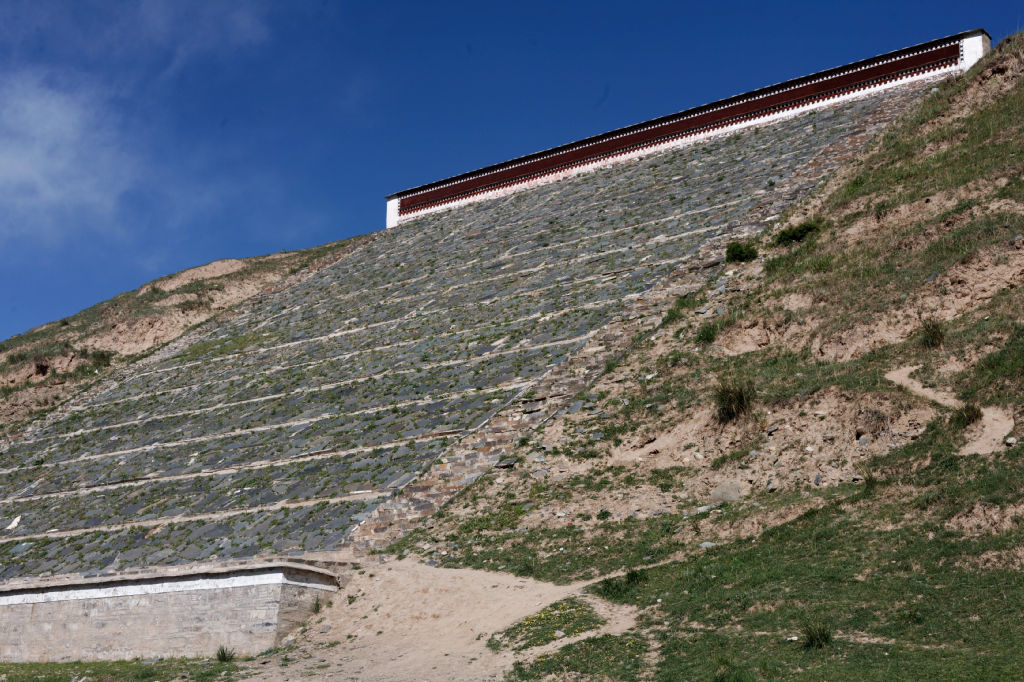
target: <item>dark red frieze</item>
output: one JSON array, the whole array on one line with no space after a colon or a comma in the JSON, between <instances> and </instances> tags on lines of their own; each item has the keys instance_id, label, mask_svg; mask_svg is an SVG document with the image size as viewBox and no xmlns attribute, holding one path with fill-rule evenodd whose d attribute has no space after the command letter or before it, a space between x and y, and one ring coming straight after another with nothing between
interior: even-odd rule
<instances>
[{"instance_id":1,"label":"dark red frieze","mask_svg":"<svg viewBox=\"0 0 1024 682\"><path fill-rule=\"evenodd\" d=\"M722 127L775 114L786 110L956 64L960 58L960 39L978 32L973 31L894 52L765 88L551 149L391 195L389 199L399 198L399 214L404 215L481 193L529 181L546 175L683 137L702 133Z\"/></svg>"}]
</instances>

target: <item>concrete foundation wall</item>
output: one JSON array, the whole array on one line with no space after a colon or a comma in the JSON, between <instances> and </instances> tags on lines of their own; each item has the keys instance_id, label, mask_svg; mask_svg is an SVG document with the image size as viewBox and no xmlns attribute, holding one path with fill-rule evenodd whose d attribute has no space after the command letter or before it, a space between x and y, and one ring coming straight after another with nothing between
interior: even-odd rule
<instances>
[{"instance_id":1,"label":"concrete foundation wall","mask_svg":"<svg viewBox=\"0 0 1024 682\"><path fill-rule=\"evenodd\" d=\"M296 626L310 616L316 598L326 601L337 588L336 578L328 571L297 565L278 565L191 574L51 580L45 586L15 586L0 592L0 660L7 662L129 659L139 657L213 656L221 645L241 655L251 655L276 646Z\"/></svg>"}]
</instances>

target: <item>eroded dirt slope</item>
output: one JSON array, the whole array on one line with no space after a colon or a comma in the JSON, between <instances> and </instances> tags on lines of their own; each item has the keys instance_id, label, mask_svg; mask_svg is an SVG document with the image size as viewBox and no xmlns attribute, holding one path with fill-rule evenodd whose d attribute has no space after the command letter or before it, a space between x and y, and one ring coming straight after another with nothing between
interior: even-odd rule
<instances>
[{"instance_id":1,"label":"eroded dirt slope","mask_svg":"<svg viewBox=\"0 0 1024 682\"><path fill-rule=\"evenodd\" d=\"M359 237L306 250L244 259L222 260L168 275L61 320L51 322L0 342L0 436L16 432L17 426L62 403L115 369L176 339L189 330L252 297L294 283L355 249L368 238Z\"/></svg>"}]
</instances>

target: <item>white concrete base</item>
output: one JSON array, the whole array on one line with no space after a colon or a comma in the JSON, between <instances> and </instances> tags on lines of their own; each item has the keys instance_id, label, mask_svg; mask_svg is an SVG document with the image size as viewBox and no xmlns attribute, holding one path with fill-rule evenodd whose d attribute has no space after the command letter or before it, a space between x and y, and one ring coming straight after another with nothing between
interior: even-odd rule
<instances>
[{"instance_id":1,"label":"white concrete base","mask_svg":"<svg viewBox=\"0 0 1024 682\"><path fill-rule=\"evenodd\" d=\"M0 662L56 662L164 657L212 657L222 645L241 655L253 655L279 645L284 637L311 614L317 597L326 602L338 588L338 578L330 571L303 564L270 562L247 565L201 565L91 578L73 576L11 582L0 586Z\"/></svg>"}]
</instances>

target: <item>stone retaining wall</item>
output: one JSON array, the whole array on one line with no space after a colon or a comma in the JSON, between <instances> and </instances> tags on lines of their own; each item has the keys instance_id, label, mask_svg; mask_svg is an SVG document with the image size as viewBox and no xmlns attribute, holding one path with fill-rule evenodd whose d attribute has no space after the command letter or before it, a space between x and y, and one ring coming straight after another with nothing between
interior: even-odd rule
<instances>
[{"instance_id":1,"label":"stone retaining wall","mask_svg":"<svg viewBox=\"0 0 1024 682\"><path fill-rule=\"evenodd\" d=\"M326 602L338 588L338 578L328 570L292 563L263 563L249 566L206 566L88 578L70 576L8 583L0 587L0 662L102 660L159 657L212 657L221 645L247 656L277 646L287 634L310 615L317 597Z\"/></svg>"}]
</instances>

